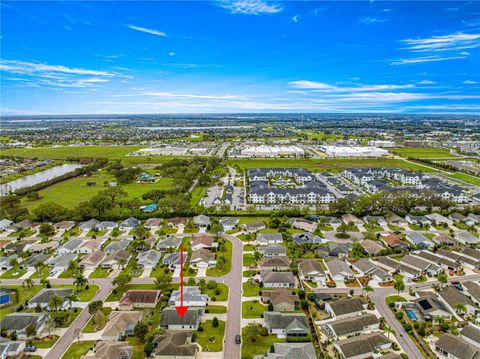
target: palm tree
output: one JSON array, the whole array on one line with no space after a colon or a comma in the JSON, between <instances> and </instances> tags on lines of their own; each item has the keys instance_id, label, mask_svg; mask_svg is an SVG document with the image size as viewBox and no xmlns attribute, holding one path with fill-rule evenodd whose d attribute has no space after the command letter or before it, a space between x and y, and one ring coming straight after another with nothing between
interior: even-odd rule
<instances>
[{"instance_id":1,"label":"palm tree","mask_svg":"<svg viewBox=\"0 0 480 359\"><path fill-rule=\"evenodd\" d=\"M445 287L444 286L448 281L448 276L444 273L442 273L438 275L437 279L441 284L441 288Z\"/></svg>"},{"instance_id":2,"label":"palm tree","mask_svg":"<svg viewBox=\"0 0 480 359\"><path fill-rule=\"evenodd\" d=\"M45 287L48 286L49 282L50 283L48 279L44 278L42 278L41 277L40 282L44 288Z\"/></svg>"},{"instance_id":3,"label":"palm tree","mask_svg":"<svg viewBox=\"0 0 480 359\"><path fill-rule=\"evenodd\" d=\"M397 295L399 295L399 293L405 289L405 285L403 281L404 280L395 280L393 287L397 291Z\"/></svg>"},{"instance_id":4,"label":"palm tree","mask_svg":"<svg viewBox=\"0 0 480 359\"><path fill-rule=\"evenodd\" d=\"M72 260L70 260L68 266L67 270L70 272L76 272L77 270L77 262Z\"/></svg>"},{"instance_id":5,"label":"palm tree","mask_svg":"<svg viewBox=\"0 0 480 359\"><path fill-rule=\"evenodd\" d=\"M362 288L362 296L364 291L367 294L374 291L374 290L371 286L367 285L366 286Z\"/></svg>"},{"instance_id":6,"label":"palm tree","mask_svg":"<svg viewBox=\"0 0 480 359\"><path fill-rule=\"evenodd\" d=\"M460 314L466 312L467 310L466 306L464 304L460 303L456 305L455 308L457 312L458 313Z\"/></svg>"},{"instance_id":7,"label":"palm tree","mask_svg":"<svg viewBox=\"0 0 480 359\"><path fill-rule=\"evenodd\" d=\"M58 311L58 307L59 308L63 305L64 301L64 299L63 298L56 295L52 295L50 298L48 305L50 309L54 310L55 312Z\"/></svg>"},{"instance_id":8,"label":"palm tree","mask_svg":"<svg viewBox=\"0 0 480 359\"><path fill-rule=\"evenodd\" d=\"M65 300L67 300L69 304L69 307L72 308L72 302L77 300L77 299L76 295L72 292L72 293L65 296Z\"/></svg>"},{"instance_id":9,"label":"palm tree","mask_svg":"<svg viewBox=\"0 0 480 359\"><path fill-rule=\"evenodd\" d=\"M23 287L24 285L27 289L27 290L31 288L34 284L32 279L30 278L26 278L22 284Z\"/></svg>"},{"instance_id":10,"label":"palm tree","mask_svg":"<svg viewBox=\"0 0 480 359\"><path fill-rule=\"evenodd\" d=\"M73 284L77 287L77 289L85 287L88 283L87 277L86 279L83 274L82 275L81 273L77 275Z\"/></svg>"}]
</instances>

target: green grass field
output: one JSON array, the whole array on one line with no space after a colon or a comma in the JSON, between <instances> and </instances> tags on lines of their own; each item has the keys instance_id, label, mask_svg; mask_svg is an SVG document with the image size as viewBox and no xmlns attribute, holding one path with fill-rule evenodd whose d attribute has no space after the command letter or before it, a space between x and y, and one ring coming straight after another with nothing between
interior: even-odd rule
<instances>
[{"instance_id":1,"label":"green grass field","mask_svg":"<svg viewBox=\"0 0 480 359\"><path fill-rule=\"evenodd\" d=\"M401 168L412 171L434 172L434 170L398 159L319 159L321 160L313 159L248 159L242 160L237 159L233 160L229 160L228 164L232 166L237 165L243 170L251 168L273 168L277 167L294 168L304 168L314 172L331 171L340 171L347 168L366 168L370 167L375 168Z\"/></svg>"},{"instance_id":2,"label":"green grass field","mask_svg":"<svg viewBox=\"0 0 480 359\"><path fill-rule=\"evenodd\" d=\"M480 186L480 178L473 176L461 173L455 173L451 174L448 174L447 176L452 178L460 180L473 185Z\"/></svg>"},{"instance_id":3,"label":"green grass field","mask_svg":"<svg viewBox=\"0 0 480 359\"><path fill-rule=\"evenodd\" d=\"M458 158L458 156L452 155L448 149L440 148L396 148L391 151L404 157L411 157L425 159L453 159Z\"/></svg>"},{"instance_id":4,"label":"green grass field","mask_svg":"<svg viewBox=\"0 0 480 359\"><path fill-rule=\"evenodd\" d=\"M93 341L79 341L72 344L63 355L61 359L78 359L82 356L86 354L89 350L95 346L96 341L92 340Z\"/></svg>"},{"instance_id":5,"label":"green grass field","mask_svg":"<svg viewBox=\"0 0 480 359\"><path fill-rule=\"evenodd\" d=\"M198 331L196 333L196 341L202 348L202 352L219 352L223 350L223 340L225 328L225 322L220 320L218 322L218 327L214 328L212 324L213 322L212 320L208 320L200 324L204 329L202 332Z\"/></svg>"},{"instance_id":6,"label":"green grass field","mask_svg":"<svg viewBox=\"0 0 480 359\"><path fill-rule=\"evenodd\" d=\"M41 198L40 200L31 201L25 198L22 200L22 204L29 209L32 209L43 203L50 202L59 203L65 207L72 208L82 201L86 201L95 196L100 191L107 189L104 185L105 181L110 182L115 180L114 176L106 171L101 171L90 177L82 176L70 179L53 185L39 191ZM173 179L161 177L156 183L148 184L141 184L134 182L121 186L128 195L129 199L137 198L141 199L141 195L153 189L168 189L173 183ZM87 186L87 182L96 182L96 186Z\"/></svg>"},{"instance_id":7,"label":"green grass field","mask_svg":"<svg viewBox=\"0 0 480 359\"><path fill-rule=\"evenodd\" d=\"M242 318L261 318L264 312L267 311L268 307L258 301L246 301L242 302Z\"/></svg>"}]
</instances>

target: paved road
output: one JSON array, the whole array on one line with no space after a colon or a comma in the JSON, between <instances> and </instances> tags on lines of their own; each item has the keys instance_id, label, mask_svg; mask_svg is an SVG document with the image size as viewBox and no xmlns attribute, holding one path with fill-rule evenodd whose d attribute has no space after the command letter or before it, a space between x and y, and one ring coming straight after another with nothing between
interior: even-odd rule
<instances>
[{"instance_id":1,"label":"paved road","mask_svg":"<svg viewBox=\"0 0 480 359\"><path fill-rule=\"evenodd\" d=\"M72 343L75 339L78 333L80 333L83 328L87 323L90 318L90 315L88 311L88 305L78 316L76 319L63 335L60 338L55 344L49 352L44 358L47 359L57 359L61 357ZM107 279L91 279L88 281L92 284L96 284L100 286L100 290L96 294L92 300L93 301L99 300L104 301L112 290L113 288L111 280Z\"/></svg>"}]
</instances>

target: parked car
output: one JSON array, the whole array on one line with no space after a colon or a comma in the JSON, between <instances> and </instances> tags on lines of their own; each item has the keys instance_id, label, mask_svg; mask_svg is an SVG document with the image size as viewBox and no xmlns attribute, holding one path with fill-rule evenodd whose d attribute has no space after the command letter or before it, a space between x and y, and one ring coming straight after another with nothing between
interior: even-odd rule
<instances>
[{"instance_id":1,"label":"parked car","mask_svg":"<svg viewBox=\"0 0 480 359\"><path fill-rule=\"evenodd\" d=\"M24 351L27 352L33 352L37 351L37 347L35 346L25 346Z\"/></svg>"},{"instance_id":2,"label":"parked car","mask_svg":"<svg viewBox=\"0 0 480 359\"><path fill-rule=\"evenodd\" d=\"M241 344L241 336L237 334L235 337L235 343L237 344Z\"/></svg>"}]
</instances>

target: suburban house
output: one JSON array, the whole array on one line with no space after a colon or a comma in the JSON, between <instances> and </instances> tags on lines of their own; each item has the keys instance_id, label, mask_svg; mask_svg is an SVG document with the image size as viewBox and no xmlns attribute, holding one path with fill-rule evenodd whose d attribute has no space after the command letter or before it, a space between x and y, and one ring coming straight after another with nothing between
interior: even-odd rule
<instances>
[{"instance_id":1,"label":"suburban house","mask_svg":"<svg viewBox=\"0 0 480 359\"><path fill-rule=\"evenodd\" d=\"M80 359L111 359L115 358L126 359L130 359L133 354L133 347L126 342L114 342L108 341L106 342L102 341L98 341L95 346L93 355L86 354L80 357Z\"/></svg>"},{"instance_id":2,"label":"suburban house","mask_svg":"<svg viewBox=\"0 0 480 359\"><path fill-rule=\"evenodd\" d=\"M78 248L77 253L85 254L89 254L100 250L101 249L102 241L98 239L93 239L86 241Z\"/></svg>"},{"instance_id":3,"label":"suburban house","mask_svg":"<svg viewBox=\"0 0 480 359\"><path fill-rule=\"evenodd\" d=\"M187 223L187 218L175 217L170 219L169 218L168 225L169 227L180 228L185 228L185 227Z\"/></svg>"},{"instance_id":4,"label":"suburban house","mask_svg":"<svg viewBox=\"0 0 480 359\"><path fill-rule=\"evenodd\" d=\"M394 234L380 234L380 240L382 240L389 248L394 249L409 250L410 246L399 237L398 235Z\"/></svg>"},{"instance_id":5,"label":"suburban house","mask_svg":"<svg viewBox=\"0 0 480 359\"><path fill-rule=\"evenodd\" d=\"M448 310L438 299L433 293L423 293L418 299L414 300L415 305L417 309L422 316L425 320L429 320L438 318L442 318L446 320L450 320L452 318L452 314Z\"/></svg>"},{"instance_id":6,"label":"suburban house","mask_svg":"<svg viewBox=\"0 0 480 359\"><path fill-rule=\"evenodd\" d=\"M73 289L49 288L42 288L38 293L28 300L28 309L35 309L37 306L43 308L48 308L50 300L53 296L57 296L63 299L64 301L62 305L59 309L66 309L69 307L69 303L64 299L68 296L73 293Z\"/></svg>"},{"instance_id":7,"label":"suburban house","mask_svg":"<svg viewBox=\"0 0 480 359\"><path fill-rule=\"evenodd\" d=\"M109 231L119 227L118 223L111 221L103 221L99 223L98 222L97 228L98 230L103 231Z\"/></svg>"},{"instance_id":8,"label":"suburban house","mask_svg":"<svg viewBox=\"0 0 480 359\"><path fill-rule=\"evenodd\" d=\"M389 273L385 271L369 260L364 258L362 258L352 264L352 266L360 275L370 277L379 283L382 283L392 281L392 277Z\"/></svg>"},{"instance_id":9,"label":"suburban house","mask_svg":"<svg viewBox=\"0 0 480 359\"><path fill-rule=\"evenodd\" d=\"M302 261L298 264L299 276L301 280L309 281L319 283L325 286L326 280L326 275L324 270L320 262L312 259L307 259Z\"/></svg>"},{"instance_id":10,"label":"suburban house","mask_svg":"<svg viewBox=\"0 0 480 359\"><path fill-rule=\"evenodd\" d=\"M0 229L1 231L6 230L13 224L13 221L3 218L5 219L0 220Z\"/></svg>"},{"instance_id":11,"label":"suburban house","mask_svg":"<svg viewBox=\"0 0 480 359\"><path fill-rule=\"evenodd\" d=\"M303 230L311 233L315 231L318 225L316 222L307 220L305 219L298 218L294 220L292 224L292 228Z\"/></svg>"},{"instance_id":12,"label":"suburban house","mask_svg":"<svg viewBox=\"0 0 480 359\"><path fill-rule=\"evenodd\" d=\"M78 253L78 250L84 243L85 242L79 239L71 239L71 240L56 249L56 252L59 254L74 253Z\"/></svg>"},{"instance_id":13,"label":"suburban house","mask_svg":"<svg viewBox=\"0 0 480 359\"><path fill-rule=\"evenodd\" d=\"M445 245L452 246L456 244L457 242L456 240L447 234L441 233L432 238L432 239L434 242L440 245Z\"/></svg>"},{"instance_id":14,"label":"suburban house","mask_svg":"<svg viewBox=\"0 0 480 359\"><path fill-rule=\"evenodd\" d=\"M48 254L41 253L27 259L22 263L23 267L30 271L36 271L36 265L40 264L41 263L46 263L52 256Z\"/></svg>"},{"instance_id":15,"label":"suburban house","mask_svg":"<svg viewBox=\"0 0 480 359\"><path fill-rule=\"evenodd\" d=\"M374 260L381 268L388 270L390 274L394 274L399 273L404 276L406 281L409 282L414 279L419 279L422 275L422 271L407 265L401 263L387 256L383 257L379 257Z\"/></svg>"},{"instance_id":16,"label":"suburban house","mask_svg":"<svg viewBox=\"0 0 480 359\"><path fill-rule=\"evenodd\" d=\"M291 290L283 288L279 289L271 290L263 290L261 299L263 303L272 303L274 311L281 312L286 311L291 312L289 311L294 311L299 302L299 298L297 294L292 294Z\"/></svg>"},{"instance_id":17,"label":"suburban house","mask_svg":"<svg viewBox=\"0 0 480 359\"><path fill-rule=\"evenodd\" d=\"M125 337L129 335L133 335L134 328L136 324L140 322L143 316L143 311L112 311L109 316L108 321L101 335L101 339L105 341L115 341Z\"/></svg>"},{"instance_id":18,"label":"suburban house","mask_svg":"<svg viewBox=\"0 0 480 359\"><path fill-rule=\"evenodd\" d=\"M9 332L15 331L16 334L19 339L27 339L28 335L26 334L26 330L28 326L33 326L36 330L37 335L40 336L40 334L43 330L49 318L49 313L31 313L19 312L5 315L0 321L0 328L5 328Z\"/></svg>"},{"instance_id":19,"label":"suburban house","mask_svg":"<svg viewBox=\"0 0 480 359\"><path fill-rule=\"evenodd\" d=\"M17 261L19 264L21 261L17 254L14 254L10 256L4 256L0 257L0 270L4 270L5 271L9 270L14 267L13 266L12 263L15 263L11 260Z\"/></svg>"},{"instance_id":20,"label":"suburban house","mask_svg":"<svg viewBox=\"0 0 480 359\"><path fill-rule=\"evenodd\" d=\"M462 286L464 290L465 295L473 301L477 306L480 305L480 285L472 281L466 281L462 283Z\"/></svg>"},{"instance_id":21,"label":"suburban house","mask_svg":"<svg viewBox=\"0 0 480 359\"><path fill-rule=\"evenodd\" d=\"M179 316L175 308L171 307L167 307L161 312L160 326L166 330L179 331L197 331L204 313L204 308L189 308L183 317Z\"/></svg>"},{"instance_id":22,"label":"suburban house","mask_svg":"<svg viewBox=\"0 0 480 359\"><path fill-rule=\"evenodd\" d=\"M29 249L30 252L35 253L41 253L49 251L53 249L55 249L59 246L59 242L55 241L50 241L52 242L40 243L36 243L32 245Z\"/></svg>"},{"instance_id":23,"label":"suburban house","mask_svg":"<svg viewBox=\"0 0 480 359\"><path fill-rule=\"evenodd\" d=\"M322 326L322 330L328 336L337 340L345 339L349 337L366 334L379 329L380 322L376 315L369 313L355 316L328 322Z\"/></svg>"},{"instance_id":24,"label":"suburban house","mask_svg":"<svg viewBox=\"0 0 480 359\"><path fill-rule=\"evenodd\" d=\"M360 244L364 249L367 254L372 256L377 254L385 248L377 241L375 241L367 239L361 242L360 243Z\"/></svg>"},{"instance_id":25,"label":"suburban house","mask_svg":"<svg viewBox=\"0 0 480 359\"><path fill-rule=\"evenodd\" d=\"M75 227L75 222L73 221L62 221L54 224L55 231L65 232Z\"/></svg>"},{"instance_id":26,"label":"suburban house","mask_svg":"<svg viewBox=\"0 0 480 359\"><path fill-rule=\"evenodd\" d=\"M429 251L425 251L421 250L423 251L418 251L413 253L415 257L418 257L426 261L437 265L441 267L446 270L450 270L457 271L461 269L461 265L457 263L452 260L442 257L433 253Z\"/></svg>"},{"instance_id":27,"label":"suburban house","mask_svg":"<svg viewBox=\"0 0 480 359\"><path fill-rule=\"evenodd\" d=\"M144 227L150 230L157 230L161 228L163 220L160 218L149 218L145 221L144 226Z\"/></svg>"},{"instance_id":28,"label":"suburban house","mask_svg":"<svg viewBox=\"0 0 480 359\"><path fill-rule=\"evenodd\" d=\"M101 263L105 259L106 255L104 252L100 251L96 251L83 257L78 264L79 268L83 268L89 270L95 270Z\"/></svg>"},{"instance_id":29,"label":"suburban house","mask_svg":"<svg viewBox=\"0 0 480 359\"><path fill-rule=\"evenodd\" d=\"M178 237L168 236L166 238L162 240L157 243L157 249L161 251L166 251L170 249L177 250L180 246L182 239Z\"/></svg>"},{"instance_id":30,"label":"suburban house","mask_svg":"<svg viewBox=\"0 0 480 359\"><path fill-rule=\"evenodd\" d=\"M264 288L295 288L295 279L294 275L290 272L285 272L265 271L260 274L261 280Z\"/></svg>"},{"instance_id":31,"label":"suburban house","mask_svg":"<svg viewBox=\"0 0 480 359\"><path fill-rule=\"evenodd\" d=\"M214 241L212 237L205 235L199 235L201 236L196 236L192 238L191 243L191 250L194 251L207 248L208 249L212 248L214 245Z\"/></svg>"},{"instance_id":32,"label":"suburban house","mask_svg":"<svg viewBox=\"0 0 480 359\"><path fill-rule=\"evenodd\" d=\"M238 224L239 223L239 219L234 217L224 217L219 220L219 224L223 227L223 231L225 232L233 230Z\"/></svg>"},{"instance_id":33,"label":"suburban house","mask_svg":"<svg viewBox=\"0 0 480 359\"><path fill-rule=\"evenodd\" d=\"M325 264L330 275L333 281L349 281L354 279L354 275L348 264L343 260L335 258L325 263Z\"/></svg>"},{"instance_id":34,"label":"suburban house","mask_svg":"<svg viewBox=\"0 0 480 359\"><path fill-rule=\"evenodd\" d=\"M262 221L255 221L251 222L240 225L241 230L245 233L253 233L257 232L266 228L266 224Z\"/></svg>"},{"instance_id":35,"label":"suburban house","mask_svg":"<svg viewBox=\"0 0 480 359\"><path fill-rule=\"evenodd\" d=\"M439 274L443 272L443 270L440 266L431 263L419 257L408 254L402 258L401 257L400 263L407 265L413 268L417 269L423 273L424 273L431 277Z\"/></svg>"},{"instance_id":36,"label":"suburban house","mask_svg":"<svg viewBox=\"0 0 480 359\"><path fill-rule=\"evenodd\" d=\"M366 304L358 297L353 297L325 303L325 310L332 318L336 320L358 316L366 312Z\"/></svg>"},{"instance_id":37,"label":"suburban house","mask_svg":"<svg viewBox=\"0 0 480 359\"><path fill-rule=\"evenodd\" d=\"M170 269L180 268L181 257L181 253L179 252L175 252L173 253L169 253L165 254L165 255L162 262L164 265L168 265ZM184 253L183 256L183 264L182 262L183 266L187 260L188 254L189 253Z\"/></svg>"},{"instance_id":38,"label":"suburban house","mask_svg":"<svg viewBox=\"0 0 480 359\"><path fill-rule=\"evenodd\" d=\"M0 358L4 359L9 358L17 358L21 357L24 351L26 344L26 342L22 341L14 341L7 338L1 337L0 338Z\"/></svg>"},{"instance_id":39,"label":"suburban house","mask_svg":"<svg viewBox=\"0 0 480 359\"><path fill-rule=\"evenodd\" d=\"M198 346L191 341L192 337L192 332L186 331L167 331L160 335L156 335L152 341L154 348L153 356L157 359L174 359L178 358L187 359L195 359L198 351Z\"/></svg>"},{"instance_id":40,"label":"suburban house","mask_svg":"<svg viewBox=\"0 0 480 359\"><path fill-rule=\"evenodd\" d=\"M113 241L106 246L104 250L104 252L108 254L116 252L120 250L126 250L132 241L129 239L123 239L121 240Z\"/></svg>"},{"instance_id":41,"label":"suburban house","mask_svg":"<svg viewBox=\"0 0 480 359\"><path fill-rule=\"evenodd\" d=\"M115 270L122 269L126 266L129 261L131 257L131 253L127 251L123 250L119 250L109 255L103 260L101 264L102 268L109 269L113 269Z\"/></svg>"},{"instance_id":42,"label":"suburban house","mask_svg":"<svg viewBox=\"0 0 480 359\"><path fill-rule=\"evenodd\" d=\"M193 307L202 307L206 306L208 301L208 297L206 294L202 294L200 289L196 286L185 286L183 289L183 305ZM180 290L176 290L172 292L169 302L169 306L177 306L181 305Z\"/></svg>"},{"instance_id":43,"label":"suburban house","mask_svg":"<svg viewBox=\"0 0 480 359\"><path fill-rule=\"evenodd\" d=\"M127 290L122 297L119 302L119 310L132 310L135 308L155 308L160 299L161 290Z\"/></svg>"},{"instance_id":44,"label":"suburban house","mask_svg":"<svg viewBox=\"0 0 480 359\"><path fill-rule=\"evenodd\" d=\"M137 265L142 268L145 269L152 269L156 267L160 261L161 257L161 252L154 250L147 250L149 251L142 252L137 255Z\"/></svg>"},{"instance_id":45,"label":"suburban house","mask_svg":"<svg viewBox=\"0 0 480 359\"><path fill-rule=\"evenodd\" d=\"M419 216L408 214L405 216L405 220L410 224L415 225L427 226L432 224L432 223L427 217L423 216Z\"/></svg>"},{"instance_id":46,"label":"suburban house","mask_svg":"<svg viewBox=\"0 0 480 359\"><path fill-rule=\"evenodd\" d=\"M277 256L286 256L287 252L285 247L281 245L277 244L272 245L264 246L263 246L257 249L262 255L263 257L267 258L271 258Z\"/></svg>"},{"instance_id":47,"label":"suburban house","mask_svg":"<svg viewBox=\"0 0 480 359\"><path fill-rule=\"evenodd\" d=\"M309 328L307 318L304 313L293 313L271 312L268 311L264 313L265 328L266 327L269 334L278 336L276 338L285 338L289 336L299 337L300 336L309 336Z\"/></svg>"},{"instance_id":48,"label":"suburban house","mask_svg":"<svg viewBox=\"0 0 480 359\"><path fill-rule=\"evenodd\" d=\"M192 251L192 256L190 261L190 265L197 268L208 268L215 267L217 262L215 258L215 254L208 249L204 248Z\"/></svg>"},{"instance_id":49,"label":"suburban house","mask_svg":"<svg viewBox=\"0 0 480 359\"><path fill-rule=\"evenodd\" d=\"M450 333L443 333L440 337L435 344L435 350L442 355L450 359L475 359L480 357L480 347L472 345L461 337Z\"/></svg>"},{"instance_id":50,"label":"suburban house","mask_svg":"<svg viewBox=\"0 0 480 359\"><path fill-rule=\"evenodd\" d=\"M480 238L473 234L473 233L466 231L456 231L454 235L456 240L460 242L465 245L478 245L480 241Z\"/></svg>"},{"instance_id":51,"label":"suburban house","mask_svg":"<svg viewBox=\"0 0 480 359\"><path fill-rule=\"evenodd\" d=\"M202 215L195 216L193 217L193 221L196 227L201 228L207 228L211 223L210 219L208 216L201 214Z\"/></svg>"},{"instance_id":52,"label":"suburban house","mask_svg":"<svg viewBox=\"0 0 480 359\"><path fill-rule=\"evenodd\" d=\"M256 236L256 240L259 245L262 246L266 246L272 244L282 244L283 242L283 237L281 233L258 233Z\"/></svg>"},{"instance_id":53,"label":"suburban house","mask_svg":"<svg viewBox=\"0 0 480 359\"><path fill-rule=\"evenodd\" d=\"M375 354L382 350L386 350L392 347L393 342L382 334L375 332L373 333L351 337L350 338L334 342L335 349L340 356L340 358L346 359L369 358L373 358Z\"/></svg>"},{"instance_id":54,"label":"suburban house","mask_svg":"<svg viewBox=\"0 0 480 359\"><path fill-rule=\"evenodd\" d=\"M317 359L317 355L313 346L312 342L308 342L304 343L273 343L273 352L269 352L267 355L267 359L283 359L287 358L304 359Z\"/></svg>"},{"instance_id":55,"label":"suburban house","mask_svg":"<svg viewBox=\"0 0 480 359\"><path fill-rule=\"evenodd\" d=\"M390 214L392 215L386 215L385 219L387 220L388 224L399 226L403 226L407 224L408 222L403 218L395 214Z\"/></svg>"},{"instance_id":56,"label":"suburban house","mask_svg":"<svg viewBox=\"0 0 480 359\"><path fill-rule=\"evenodd\" d=\"M65 253L67 254L61 254L55 257L50 259L47 263L52 269L58 272L62 272L66 270L71 262L76 260L77 256L77 254L69 253Z\"/></svg>"},{"instance_id":57,"label":"suburban house","mask_svg":"<svg viewBox=\"0 0 480 359\"><path fill-rule=\"evenodd\" d=\"M295 243L309 243L320 244L325 242L325 240L321 238L321 237L309 232L305 232L301 233L294 233L292 236L292 242Z\"/></svg>"},{"instance_id":58,"label":"suburban house","mask_svg":"<svg viewBox=\"0 0 480 359\"><path fill-rule=\"evenodd\" d=\"M471 299L466 296L459 290L450 286L448 286L443 289L437 292L438 298L445 306L450 312L455 313L463 313L467 315L476 315L480 310ZM465 311L461 310L460 306L465 309Z\"/></svg>"},{"instance_id":59,"label":"suburban house","mask_svg":"<svg viewBox=\"0 0 480 359\"><path fill-rule=\"evenodd\" d=\"M79 225L79 230L82 232L87 232L92 230L95 229L100 222L98 220L94 219L90 219L90 220L83 222L82 221Z\"/></svg>"},{"instance_id":60,"label":"suburban house","mask_svg":"<svg viewBox=\"0 0 480 359\"><path fill-rule=\"evenodd\" d=\"M120 230L124 231L128 231L132 230L140 225L140 221L136 218L132 217L129 217L120 224Z\"/></svg>"},{"instance_id":61,"label":"suburban house","mask_svg":"<svg viewBox=\"0 0 480 359\"><path fill-rule=\"evenodd\" d=\"M276 256L275 257L269 258L262 258L259 265L260 269L260 270L265 271L271 270L280 271L286 271L290 270L290 266L291 262L288 256Z\"/></svg>"},{"instance_id":62,"label":"suburban house","mask_svg":"<svg viewBox=\"0 0 480 359\"><path fill-rule=\"evenodd\" d=\"M353 223L355 225L362 225L364 224L363 221L354 215L352 214L345 214L341 216L342 220L345 224Z\"/></svg>"},{"instance_id":63,"label":"suburban house","mask_svg":"<svg viewBox=\"0 0 480 359\"><path fill-rule=\"evenodd\" d=\"M433 213L425 216L428 219L434 224L436 225L443 226L443 225L447 226L450 224L452 224L452 220L449 219L442 215L438 213Z\"/></svg>"},{"instance_id":64,"label":"suburban house","mask_svg":"<svg viewBox=\"0 0 480 359\"><path fill-rule=\"evenodd\" d=\"M410 232L406 234L406 239L414 246L421 249L431 249L434 247L434 243L429 239L423 235L417 232Z\"/></svg>"}]
</instances>

